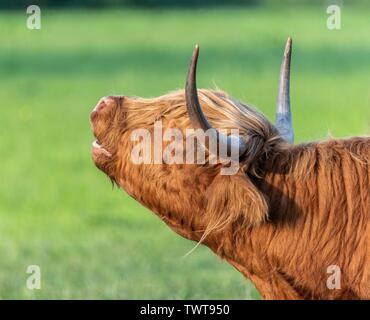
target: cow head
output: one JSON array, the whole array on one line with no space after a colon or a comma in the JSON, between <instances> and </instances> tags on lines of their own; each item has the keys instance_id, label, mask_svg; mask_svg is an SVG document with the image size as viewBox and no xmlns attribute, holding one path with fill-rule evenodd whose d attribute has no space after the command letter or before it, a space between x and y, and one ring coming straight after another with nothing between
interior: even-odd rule
<instances>
[{"instance_id":1,"label":"cow head","mask_svg":"<svg viewBox=\"0 0 370 320\"><path fill-rule=\"evenodd\" d=\"M277 108L277 124L283 125L276 129L261 113L219 91L196 89L196 67L199 51L196 46L189 69L185 91L181 90L159 97L150 99L122 96L109 96L101 99L91 114L91 122L96 140L93 144L92 157L96 166L133 197L154 212L177 232L190 239L196 240L215 241L217 234L227 231L232 234L242 227L251 227L261 223L268 217L268 199L255 185L252 178L263 174L261 164L268 160L269 155L290 142L292 137L289 97L289 78L291 41L289 38L282 65ZM180 156L184 159L189 151L185 142L186 130L190 128L208 130L212 133L204 144L206 157L204 163L172 163L156 161L158 145L155 144L156 124L159 120L161 124L160 135L162 139L159 148L163 150L171 143L181 144ZM145 136L140 140L136 139L138 130L144 130L148 133L146 143L150 161L137 163L131 158L138 143L143 143ZM237 149L238 158L231 158L226 163L219 154L214 154L209 147L212 141L217 143L220 149L230 150ZM236 161L240 164L234 175L221 175L222 168ZM181 137L166 137L166 129L175 129ZM221 132L228 129L238 129L238 136ZM175 156L161 152L160 158ZM143 149L136 154L142 156ZM216 161L209 160L216 157Z\"/></svg>"}]
</instances>

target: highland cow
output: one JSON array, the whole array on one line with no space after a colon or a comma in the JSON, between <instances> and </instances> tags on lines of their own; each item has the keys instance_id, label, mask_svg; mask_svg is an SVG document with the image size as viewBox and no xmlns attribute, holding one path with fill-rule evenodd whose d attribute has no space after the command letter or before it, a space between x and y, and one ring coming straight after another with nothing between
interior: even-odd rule
<instances>
[{"instance_id":1,"label":"highland cow","mask_svg":"<svg viewBox=\"0 0 370 320\"><path fill-rule=\"evenodd\" d=\"M92 127L96 140L93 144L93 159L97 167L107 174L116 184L154 213L179 235L207 246L220 257L227 261L253 282L264 299L370 299L370 256L369 247L370 227L369 223L370 207L370 137L357 137L346 139L330 139L323 141L293 145L289 92L291 42L289 38L282 65L277 106L277 120L274 126L261 113L220 91L197 90L195 81L198 50L196 46L189 69L185 92L181 90L153 99L122 96L111 96L102 98L91 114ZM130 151L136 146L131 138L132 132L141 127L153 132L153 124L160 119L165 128L176 128L183 133L188 128L212 130L213 134L204 145L208 159L213 155L219 159L218 163L188 164L133 164ZM220 175L222 167L229 165L208 149L211 139L229 150L236 147L239 152L237 173L232 175ZM331 272L337 272L339 282L332 287L330 281ZM223 133L222 129L239 129L239 136Z\"/></svg>"}]
</instances>

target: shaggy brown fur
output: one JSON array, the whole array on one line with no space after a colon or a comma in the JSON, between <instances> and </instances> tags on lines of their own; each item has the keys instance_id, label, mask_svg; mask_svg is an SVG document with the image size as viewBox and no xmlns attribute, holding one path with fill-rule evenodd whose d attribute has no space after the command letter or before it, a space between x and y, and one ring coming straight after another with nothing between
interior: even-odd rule
<instances>
[{"instance_id":1,"label":"shaggy brown fur","mask_svg":"<svg viewBox=\"0 0 370 320\"><path fill-rule=\"evenodd\" d=\"M146 99L126 97L114 97L112 105L93 117L92 121L94 133L101 145L113 154L111 158L101 153L95 153L93 157L97 166L134 198L153 211L178 234L195 241L201 240L219 256L225 259L253 282L263 297L269 299L370 299L370 254L369 250L370 180L370 138L333 139L321 142L297 145L288 145L280 138L276 129L263 115L218 91L199 90L199 97L204 113L215 128L238 128L248 142L249 149L242 161L240 171L234 176L223 176L219 174L221 165L183 165L133 164L130 157L134 143L129 140L132 130L142 128L153 130L153 121L161 119L166 127L176 127L183 131L191 126L187 114L183 91L179 91L154 99ZM341 289L328 289L326 283L329 276L327 269L332 264L341 268Z\"/></svg>"}]
</instances>

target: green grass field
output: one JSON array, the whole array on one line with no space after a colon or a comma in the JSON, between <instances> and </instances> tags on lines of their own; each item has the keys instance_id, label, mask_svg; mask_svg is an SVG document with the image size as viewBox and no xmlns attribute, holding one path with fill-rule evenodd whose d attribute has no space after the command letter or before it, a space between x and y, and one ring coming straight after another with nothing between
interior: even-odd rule
<instances>
[{"instance_id":1,"label":"green grass field","mask_svg":"<svg viewBox=\"0 0 370 320\"><path fill-rule=\"evenodd\" d=\"M294 41L292 84L291 90L294 122L297 142L325 138L329 133L339 137L368 134L370 115L370 28L369 11L362 8L344 7L342 14L342 31L329 31L326 27L327 11L324 6L311 8L271 9L266 8L184 11L133 11L129 10L91 11L42 11L42 30L27 30L25 12L0 12L0 99L1 103L0 134L1 168L0 201L0 298L41 299L89 298L226 299L254 299L259 297L253 286L231 267L216 257L206 248L199 248L189 256L183 257L194 245L173 233L160 220L121 191L112 188L110 181L94 167L90 157L90 146L93 139L89 123L89 113L101 96L112 94L155 96L183 87L188 63L195 43L200 43L199 87L220 87L241 100L255 105L273 120L279 66L286 38L290 35ZM26 289L26 267L34 264L39 265L42 273L42 290Z\"/></svg>"}]
</instances>

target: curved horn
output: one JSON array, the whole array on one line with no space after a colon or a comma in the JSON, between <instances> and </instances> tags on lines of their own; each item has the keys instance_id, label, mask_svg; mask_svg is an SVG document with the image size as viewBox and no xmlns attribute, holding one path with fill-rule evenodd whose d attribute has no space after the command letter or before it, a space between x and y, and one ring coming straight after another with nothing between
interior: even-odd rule
<instances>
[{"instance_id":1,"label":"curved horn","mask_svg":"<svg viewBox=\"0 0 370 320\"><path fill-rule=\"evenodd\" d=\"M290 106L290 69L291 61L292 39L289 37L286 44L283 60L281 66L279 81L279 85L277 101L276 108L276 120L275 124L281 135L284 139L290 143L294 143L294 133L292 123L292 118Z\"/></svg>"},{"instance_id":2,"label":"curved horn","mask_svg":"<svg viewBox=\"0 0 370 320\"><path fill-rule=\"evenodd\" d=\"M189 67L188 72L185 90L186 101L187 109L191 122L192 126L196 129L201 129L210 133L210 139L216 139L219 150L226 150L229 155L233 147L234 148L238 148L239 152L238 155L241 156L245 153L246 149L246 144L243 139L238 136L228 136L218 131L212 127L206 118L202 111L199 100L197 92L196 79L196 71L199 52L199 47L200 46L196 45L193 53L191 62Z\"/></svg>"}]
</instances>

